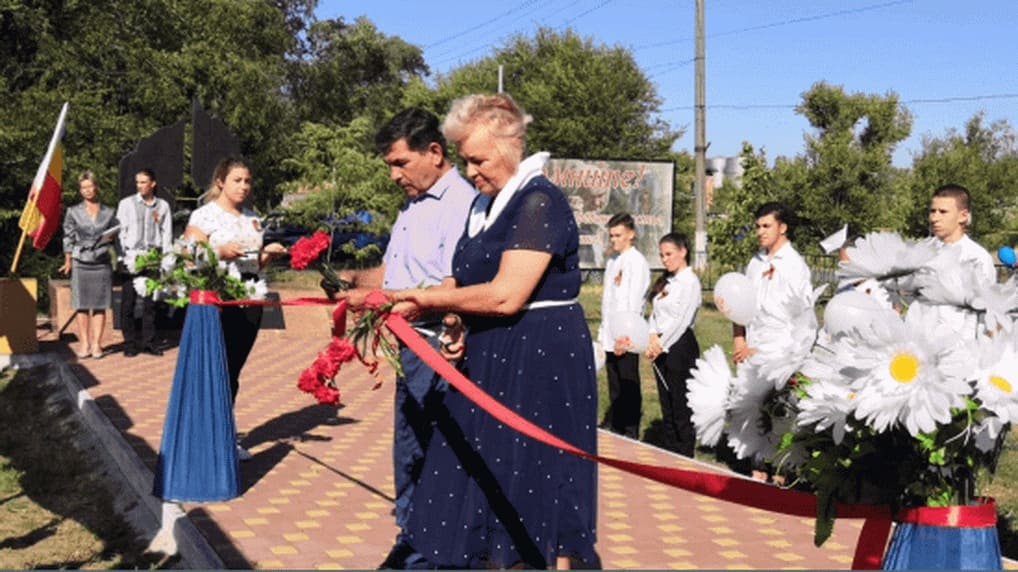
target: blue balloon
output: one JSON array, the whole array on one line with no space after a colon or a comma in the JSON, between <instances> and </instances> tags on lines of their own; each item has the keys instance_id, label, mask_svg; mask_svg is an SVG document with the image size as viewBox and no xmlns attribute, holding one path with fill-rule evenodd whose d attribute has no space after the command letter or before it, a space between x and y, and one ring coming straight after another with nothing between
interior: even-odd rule
<instances>
[{"instance_id":1,"label":"blue balloon","mask_svg":"<svg viewBox=\"0 0 1018 572\"><path fill-rule=\"evenodd\" d=\"M1007 246L1001 246L997 252L998 258L1003 265L1014 267L1018 258L1013 247Z\"/></svg>"}]
</instances>

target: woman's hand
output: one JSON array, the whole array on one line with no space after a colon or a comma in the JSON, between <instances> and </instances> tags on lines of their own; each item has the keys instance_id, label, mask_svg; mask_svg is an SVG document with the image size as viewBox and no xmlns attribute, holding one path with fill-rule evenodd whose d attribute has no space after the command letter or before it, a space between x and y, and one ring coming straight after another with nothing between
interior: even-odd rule
<instances>
[{"instance_id":1,"label":"woman's hand","mask_svg":"<svg viewBox=\"0 0 1018 572\"><path fill-rule=\"evenodd\" d=\"M242 256L246 253L240 243L235 242L231 242L220 245L216 249L217 257L223 260L232 260Z\"/></svg>"},{"instance_id":2,"label":"woman's hand","mask_svg":"<svg viewBox=\"0 0 1018 572\"><path fill-rule=\"evenodd\" d=\"M66 257L64 263L58 270L61 274L69 275L71 271L72 263L70 257Z\"/></svg>"},{"instance_id":3,"label":"woman's hand","mask_svg":"<svg viewBox=\"0 0 1018 572\"><path fill-rule=\"evenodd\" d=\"M288 250L285 246L278 242L274 242L263 246L262 251L267 254L271 257L278 257L286 254Z\"/></svg>"},{"instance_id":4,"label":"woman's hand","mask_svg":"<svg viewBox=\"0 0 1018 572\"><path fill-rule=\"evenodd\" d=\"M660 342L660 337L655 333L650 333L648 344L645 354L648 359L653 360L663 353L663 349Z\"/></svg>"},{"instance_id":5,"label":"woman's hand","mask_svg":"<svg viewBox=\"0 0 1018 572\"><path fill-rule=\"evenodd\" d=\"M336 292L334 298L337 301L346 300L351 309L360 309L364 307L366 298L372 291L372 289L364 288L356 288L348 290Z\"/></svg>"},{"instance_id":6,"label":"woman's hand","mask_svg":"<svg viewBox=\"0 0 1018 572\"><path fill-rule=\"evenodd\" d=\"M465 340L463 324L461 319L457 314L449 313L443 318L443 329L439 337L441 355L446 359L450 361L455 361L461 359L465 352Z\"/></svg>"}]
</instances>

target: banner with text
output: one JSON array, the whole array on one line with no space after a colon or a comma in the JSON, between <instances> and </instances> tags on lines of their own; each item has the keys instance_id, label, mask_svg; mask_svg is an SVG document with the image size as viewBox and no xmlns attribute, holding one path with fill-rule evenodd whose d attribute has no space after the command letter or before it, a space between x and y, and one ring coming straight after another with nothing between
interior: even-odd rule
<instances>
[{"instance_id":1,"label":"banner with text","mask_svg":"<svg viewBox=\"0 0 1018 572\"><path fill-rule=\"evenodd\" d=\"M652 268L661 268L657 244L660 237L671 231L672 219L674 163L665 161L648 162L643 161L561 159L551 158L545 167L545 175L566 193L579 227L580 239L580 265L582 269L603 269L609 254L608 230L605 226L614 214L629 212L635 219L637 238L635 246L647 259Z\"/></svg>"}]
</instances>

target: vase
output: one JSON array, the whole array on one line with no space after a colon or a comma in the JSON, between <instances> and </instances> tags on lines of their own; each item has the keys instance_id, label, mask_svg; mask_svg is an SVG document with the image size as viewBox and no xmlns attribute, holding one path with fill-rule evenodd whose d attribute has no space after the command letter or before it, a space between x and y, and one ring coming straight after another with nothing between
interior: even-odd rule
<instances>
[{"instance_id":1,"label":"vase","mask_svg":"<svg viewBox=\"0 0 1018 572\"><path fill-rule=\"evenodd\" d=\"M920 507L903 510L899 515L882 567L886 570L904 570L908 569L997 570L1002 569L1000 546L996 528L996 516L995 505L992 499L979 499L975 504L963 506L935 507Z\"/></svg>"}]
</instances>

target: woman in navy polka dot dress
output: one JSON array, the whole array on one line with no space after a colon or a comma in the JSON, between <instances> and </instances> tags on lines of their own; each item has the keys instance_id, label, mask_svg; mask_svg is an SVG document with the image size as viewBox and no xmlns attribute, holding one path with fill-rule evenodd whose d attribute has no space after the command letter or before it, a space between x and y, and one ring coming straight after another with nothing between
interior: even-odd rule
<instances>
[{"instance_id":1,"label":"woman in navy polka dot dress","mask_svg":"<svg viewBox=\"0 0 1018 572\"><path fill-rule=\"evenodd\" d=\"M507 94L468 96L454 102L442 128L465 162L468 177L480 191L453 260L453 277L440 287L396 292L397 310L410 315L418 311L443 310L461 313L466 328L465 353L460 366L466 375L492 396L528 420L588 452L596 452L596 377L590 332L579 304L578 230L564 193L542 175L547 152L523 159L526 124L531 120ZM600 567L595 545L597 465L535 441L502 424L451 388L444 400L449 416L440 421L411 504L407 536L414 550L432 567Z\"/></svg>"}]
</instances>

